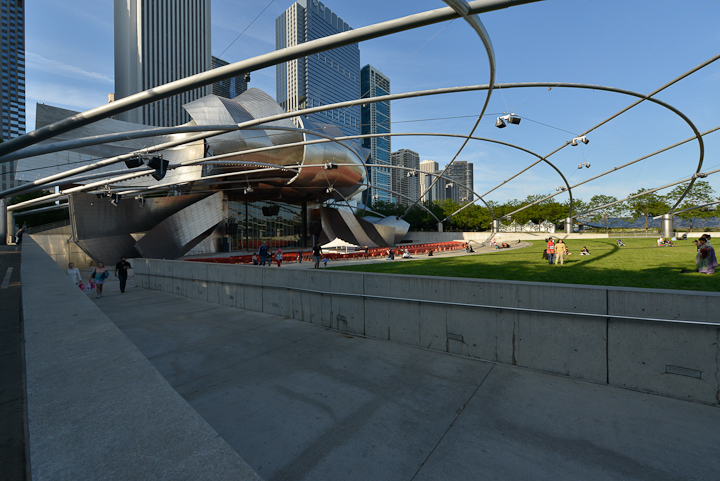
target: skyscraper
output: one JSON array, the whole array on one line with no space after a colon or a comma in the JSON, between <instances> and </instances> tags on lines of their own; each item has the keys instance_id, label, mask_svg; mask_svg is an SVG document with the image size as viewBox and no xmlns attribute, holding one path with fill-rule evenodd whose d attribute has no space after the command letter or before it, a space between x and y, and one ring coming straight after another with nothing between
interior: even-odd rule
<instances>
[{"instance_id":1,"label":"skyscraper","mask_svg":"<svg viewBox=\"0 0 720 481\"><path fill-rule=\"evenodd\" d=\"M473 174L473 164L465 161L455 161L447 170L446 176L452 179L457 184L457 188L453 189L453 200L462 204L474 200L474 196L472 193L474 181ZM468 190L465 186L469 187Z\"/></svg>"},{"instance_id":2,"label":"skyscraper","mask_svg":"<svg viewBox=\"0 0 720 481\"><path fill-rule=\"evenodd\" d=\"M226 98L233 99L247 90L247 85L250 80L250 74L248 73L226 79L212 84L212 94ZM211 68L218 68L229 64L230 63L216 57L212 56Z\"/></svg>"},{"instance_id":3,"label":"skyscraper","mask_svg":"<svg viewBox=\"0 0 720 481\"><path fill-rule=\"evenodd\" d=\"M421 200L424 202L429 201L439 201L445 199L445 189L446 181L440 177L435 183L430 190L428 190ZM419 163L421 172L440 174L439 164L435 161L429 160L425 160ZM437 177L436 176L420 173L419 176L420 194L429 188Z\"/></svg>"},{"instance_id":4,"label":"skyscraper","mask_svg":"<svg viewBox=\"0 0 720 481\"><path fill-rule=\"evenodd\" d=\"M25 64L24 31L24 2L20 0L2 0L1 16L2 24L2 93L0 99L0 125L2 129L2 140L9 140L25 133ZM2 190L19 185L15 180L16 162L0 163L1 174L0 181Z\"/></svg>"},{"instance_id":5,"label":"skyscraper","mask_svg":"<svg viewBox=\"0 0 720 481\"><path fill-rule=\"evenodd\" d=\"M277 102L288 112L360 98L360 53L357 43L283 63L276 66L276 92ZM298 0L276 19L276 49L282 49L342 32L350 30L350 26L318 0ZM357 135L360 131L360 106L354 106L344 109L310 114L307 119L317 124L337 124L345 135Z\"/></svg>"},{"instance_id":6,"label":"skyscraper","mask_svg":"<svg viewBox=\"0 0 720 481\"><path fill-rule=\"evenodd\" d=\"M383 165L391 165L391 137L372 137L363 139L362 146L370 150L370 156L368 160L368 176L372 185L380 187L380 189L371 188L362 195L367 204L376 201L392 202L392 194L387 190L392 190L392 175L390 169L379 167ZM366 104L361 108L361 134L375 134L390 133L391 107L389 101ZM360 90L362 98L374 97L388 95L390 91L390 80L372 65L366 65L361 70Z\"/></svg>"},{"instance_id":7,"label":"skyscraper","mask_svg":"<svg viewBox=\"0 0 720 481\"><path fill-rule=\"evenodd\" d=\"M392 190L402 195L397 197L397 202L404 205L409 205L415 202L420 194L420 183L418 170L419 168L419 154L409 149L402 149L392 153L392 165L396 166L405 167L414 170L392 169Z\"/></svg>"},{"instance_id":8,"label":"skyscraper","mask_svg":"<svg viewBox=\"0 0 720 481\"><path fill-rule=\"evenodd\" d=\"M115 62L115 99L120 99L171 81L209 70L211 66L211 0L114 0ZM205 86L116 115L118 120L157 126L172 126L188 122L191 118L180 106L209 94L212 87Z\"/></svg>"}]
</instances>

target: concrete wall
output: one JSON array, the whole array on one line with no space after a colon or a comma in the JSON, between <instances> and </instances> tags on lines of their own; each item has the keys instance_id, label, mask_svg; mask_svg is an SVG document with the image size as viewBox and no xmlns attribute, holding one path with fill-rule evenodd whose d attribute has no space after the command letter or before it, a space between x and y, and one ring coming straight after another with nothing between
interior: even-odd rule
<instances>
[{"instance_id":1,"label":"concrete wall","mask_svg":"<svg viewBox=\"0 0 720 481\"><path fill-rule=\"evenodd\" d=\"M69 262L73 262L77 268L91 267L95 265L93 260L85 254L75 242L69 241L70 234L43 234L34 234L30 236L61 268L66 268Z\"/></svg>"},{"instance_id":2,"label":"concrete wall","mask_svg":"<svg viewBox=\"0 0 720 481\"><path fill-rule=\"evenodd\" d=\"M604 233L579 233L567 234L560 231L555 233L506 233L500 232L495 235L495 240L502 242L508 242L520 240L527 241L544 241L547 237L551 236L556 239L573 239L577 240L584 239L598 239L635 238L635 236L624 233L610 233L609 235ZM472 241L483 242L490 238L491 232L420 232L412 231L407 233L403 239L403 242L410 240L414 243L429 243L459 241ZM654 239L660 236L651 233L648 237ZM680 236L684 233L679 231L676 235ZM692 237L693 233L689 233L688 237ZM694 233L697 238L700 233Z\"/></svg>"},{"instance_id":3,"label":"concrete wall","mask_svg":"<svg viewBox=\"0 0 720 481\"><path fill-rule=\"evenodd\" d=\"M89 480L184 479L213 480L222 479L255 480L261 479L219 435L186 402L127 338L68 277L32 239L23 241L21 264L23 321L24 327L27 388L27 408L30 462L33 480Z\"/></svg>"},{"instance_id":4,"label":"concrete wall","mask_svg":"<svg viewBox=\"0 0 720 481\"><path fill-rule=\"evenodd\" d=\"M720 381L718 339L720 327L613 319L605 316L630 316L701 321L717 318L712 308L720 304L720 294L506 281L410 276L317 270L283 269L177 261L137 259L134 266L136 285L185 297L279 315L365 336L486 360L526 367L592 381L714 404L719 404ZM568 314L546 314L536 310L598 314L603 317L585 317ZM474 307L480 305L530 309L521 311Z\"/></svg>"}]
</instances>

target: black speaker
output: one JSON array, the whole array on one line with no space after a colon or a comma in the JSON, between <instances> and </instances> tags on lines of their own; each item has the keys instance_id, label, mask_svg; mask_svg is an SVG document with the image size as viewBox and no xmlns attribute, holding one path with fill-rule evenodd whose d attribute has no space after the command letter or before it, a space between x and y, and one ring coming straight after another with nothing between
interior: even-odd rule
<instances>
[{"instance_id":1,"label":"black speaker","mask_svg":"<svg viewBox=\"0 0 720 481\"><path fill-rule=\"evenodd\" d=\"M148 164L147 162L148 167L155 169L155 172L151 173L152 177L159 181L166 175L167 169L169 165L169 161L162 158L162 156L156 156L149 159Z\"/></svg>"},{"instance_id":2,"label":"black speaker","mask_svg":"<svg viewBox=\"0 0 720 481\"><path fill-rule=\"evenodd\" d=\"M143 160L139 157L135 157L125 160L125 162L126 166L130 169L139 167L143 165Z\"/></svg>"}]
</instances>

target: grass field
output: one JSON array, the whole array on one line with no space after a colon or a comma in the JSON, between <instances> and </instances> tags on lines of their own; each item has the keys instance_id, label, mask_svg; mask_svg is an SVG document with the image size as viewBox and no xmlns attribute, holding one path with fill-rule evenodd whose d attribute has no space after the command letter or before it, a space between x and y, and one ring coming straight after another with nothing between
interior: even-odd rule
<instances>
[{"instance_id":1,"label":"grass field","mask_svg":"<svg viewBox=\"0 0 720 481\"><path fill-rule=\"evenodd\" d=\"M537 242L529 247L513 250L453 257L410 261L388 261L384 263L339 267L333 268L342 270L419 275L530 281L650 288L708 291L720 291L720 274L708 275L695 273L681 274L681 269L695 269L696 246L689 240L676 242L676 247L655 247L656 239L651 238L624 240L626 247L616 247L614 239L567 240L568 250L573 254L565 259L565 266L550 266L541 256L546 245ZM591 256L579 256L582 246L588 246Z\"/></svg>"}]
</instances>

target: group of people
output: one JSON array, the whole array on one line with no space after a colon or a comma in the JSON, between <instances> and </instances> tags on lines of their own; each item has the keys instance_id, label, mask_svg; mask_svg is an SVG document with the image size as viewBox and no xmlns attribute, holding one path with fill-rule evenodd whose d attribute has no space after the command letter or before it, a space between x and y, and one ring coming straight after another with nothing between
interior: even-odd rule
<instances>
[{"instance_id":1,"label":"group of people","mask_svg":"<svg viewBox=\"0 0 720 481\"><path fill-rule=\"evenodd\" d=\"M696 262L696 267L695 272L706 274L714 274L716 269L718 268L718 261L713 247L711 244L711 234L703 234L699 239L694 242L697 248L697 252L695 260Z\"/></svg>"},{"instance_id":2,"label":"group of people","mask_svg":"<svg viewBox=\"0 0 720 481\"><path fill-rule=\"evenodd\" d=\"M283 253L281 248L279 248L273 253L267 246L265 242L263 242L258 251L257 254L253 254L252 259L253 265L262 265L260 266L272 265L273 260L276 262L278 267L281 267L282 262L283 258ZM299 262L302 262L302 253L300 253Z\"/></svg>"},{"instance_id":3,"label":"group of people","mask_svg":"<svg viewBox=\"0 0 720 481\"><path fill-rule=\"evenodd\" d=\"M670 247L674 247L674 244L671 239L666 239L661 236L657 241L657 246L660 247L664 247L668 246Z\"/></svg>"},{"instance_id":4,"label":"group of people","mask_svg":"<svg viewBox=\"0 0 720 481\"><path fill-rule=\"evenodd\" d=\"M102 297L103 287L105 281L110 275L103 262L98 262L90 275L88 292L94 288L96 291L96 298ZM116 265L114 274L119 280L121 293L125 292L128 273L128 269L133 268L124 255ZM85 288L80 271L71 261L65 271L66 275L83 291Z\"/></svg>"},{"instance_id":5,"label":"group of people","mask_svg":"<svg viewBox=\"0 0 720 481\"><path fill-rule=\"evenodd\" d=\"M546 248L543 252L542 258L547 260L550 265L564 265L565 256L573 255L568 250L566 245L562 239L558 239L557 242L551 236L547 240ZM583 247L583 251L580 255L589 255L587 248Z\"/></svg>"}]
</instances>

